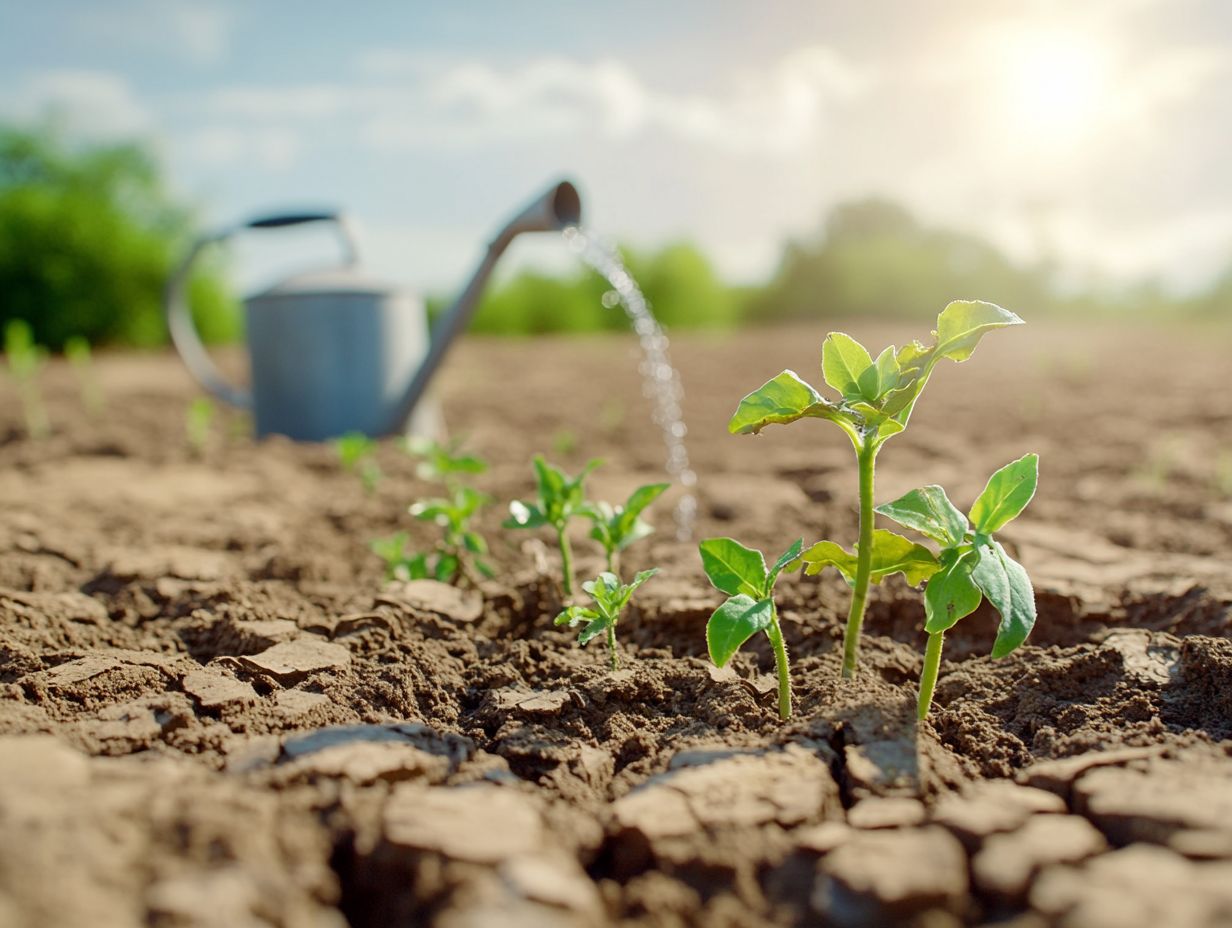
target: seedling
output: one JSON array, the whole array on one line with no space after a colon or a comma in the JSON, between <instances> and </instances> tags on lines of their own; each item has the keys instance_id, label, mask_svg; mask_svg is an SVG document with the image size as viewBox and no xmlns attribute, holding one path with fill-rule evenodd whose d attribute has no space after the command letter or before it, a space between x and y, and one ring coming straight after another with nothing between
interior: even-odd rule
<instances>
[{"instance_id":1,"label":"seedling","mask_svg":"<svg viewBox=\"0 0 1232 928\"><path fill-rule=\"evenodd\" d=\"M803 540L797 540L768 570L763 553L746 547L729 537L706 539L699 546L704 570L713 586L729 597L710 617L705 631L709 655L716 666L723 667L747 640L760 631L765 632L773 648L778 679L778 704L781 720L790 719L792 708L788 654L779 623L773 588L781 575L798 567L803 547Z\"/></svg>"},{"instance_id":2,"label":"seedling","mask_svg":"<svg viewBox=\"0 0 1232 928\"><path fill-rule=\"evenodd\" d=\"M93 363L92 354L89 342L80 336L75 336L66 340L64 347L64 354L76 376L83 405L89 414L96 417L102 414L105 405L104 396L99 383Z\"/></svg>"},{"instance_id":3,"label":"seedling","mask_svg":"<svg viewBox=\"0 0 1232 928\"><path fill-rule=\"evenodd\" d=\"M1034 625L1037 615L1033 589L1025 569L1007 554L993 534L1017 517L1032 499L1038 483L1038 456L1032 452L994 472L966 516L953 506L941 487L933 485L920 488L877 508L877 512L934 541L940 546L924 594L928 637L918 699L918 718L925 719L930 707L937 678L945 632L976 609L985 597L1002 617L991 653L994 660L1012 652L1024 642ZM847 575L852 567L835 563ZM917 575L926 569L920 565Z\"/></svg>"},{"instance_id":4,"label":"seedling","mask_svg":"<svg viewBox=\"0 0 1232 928\"><path fill-rule=\"evenodd\" d=\"M481 558L489 552L486 541L471 525L472 520L481 508L492 501L489 496L469 486L457 486L445 497L418 501L409 507L410 514L417 519L434 523L442 529L442 536L431 553L424 560L423 576L450 583L461 577L476 585L480 577L489 578L494 575L493 569ZM417 578L418 571L413 570L411 578Z\"/></svg>"},{"instance_id":5,"label":"seedling","mask_svg":"<svg viewBox=\"0 0 1232 928\"><path fill-rule=\"evenodd\" d=\"M902 568L891 569L910 542L891 532L874 532L874 474L876 457L885 442L905 429L915 404L937 363L947 358L960 363L970 357L983 335L991 330L1023 323L1018 316L994 304L975 301L951 302L938 316L932 344L926 346L914 341L899 350L890 345L874 360L866 349L843 332L830 332L822 346L822 371L825 382L842 396L838 403L828 400L791 370L786 370L743 399L728 425L732 434L756 434L770 424L785 424L809 417L831 421L849 437L857 458L859 481L859 532L851 577L852 596L844 638L843 677L855 676L860 635L870 582ZM832 543L822 542L804 554L806 562L828 557Z\"/></svg>"},{"instance_id":6,"label":"seedling","mask_svg":"<svg viewBox=\"0 0 1232 928\"><path fill-rule=\"evenodd\" d=\"M441 482L450 489L460 485L462 476L480 474L487 470L487 463L477 456L461 451L461 440L455 440L446 445L427 438L410 438L405 445L407 452L421 459L416 470L417 476L424 480Z\"/></svg>"},{"instance_id":7,"label":"seedling","mask_svg":"<svg viewBox=\"0 0 1232 928\"><path fill-rule=\"evenodd\" d=\"M611 671L619 670L619 656L616 634L617 625L621 615L637 588L657 573L658 568L640 571L629 585L624 585L614 573L604 571L595 580L584 582L581 589L593 600L594 608L571 605L558 614L554 624L558 626L567 624L572 628L585 621L578 637L579 644L585 645L600 634L605 632L609 650Z\"/></svg>"},{"instance_id":8,"label":"seedling","mask_svg":"<svg viewBox=\"0 0 1232 928\"><path fill-rule=\"evenodd\" d=\"M358 432L350 432L333 440L332 444L344 469L358 475L366 492L370 494L374 492L383 476L382 472L375 458L376 442L365 434Z\"/></svg>"},{"instance_id":9,"label":"seedling","mask_svg":"<svg viewBox=\"0 0 1232 928\"><path fill-rule=\"evenodd\" d=\"M199 457L203 455L209 440L216 411L214 404L208 397L200 396L194 399L186 409L185 418L185 424L186 436L190 449L195 456Z\"/></svg>"},{"instance_id":10,"label":"seedling","mask_svg":"<svg viewBox=\"0 0 1232 928\"><path fill-rule=\"evenodd\" d=\"M669 487L669 483L642 485L634 491L623 505L613 506L603 501L586 505L584 512L594 522L589 536L599 543L604 551L608 572L619 576L619 557L621 552L637 541L653 533L653 527L640 517L642 512Z\"/></svg>"},{"instance_id":11,"label":"seedling","mask_svg":"<svg viewBox=\"0 0 1232 928\"><path fill-rule=\"evenodd\" d=\"M512 501L509 506L510 516L502 525L507 529L530 529L549 526L555 531L562 562L562 588L565 599L573 597L575 584L571 547L567 534L568 521L575 516L587 514L584 484L585 478L602 462L592 459L576 477L570 477L563 471L550 464L540 455L535 455L532 462L537 476L538 497L534 502Z\"/></svg>"},{"instance_id":12,"label":"seedling","mask_svg":"<svg viewBox=\"0 0 1232 928\"><path fill-rule=\"evenodd\" d=\"M14 319L8 322L5 328L4 347L8 370L16 384L23 411L27 434L32 440L42 440L50 434L50 425L38 385L37 378L45 364L47 353L45 349L34 342L32 330L26 320Z\"/></svg>"}]
</instances>

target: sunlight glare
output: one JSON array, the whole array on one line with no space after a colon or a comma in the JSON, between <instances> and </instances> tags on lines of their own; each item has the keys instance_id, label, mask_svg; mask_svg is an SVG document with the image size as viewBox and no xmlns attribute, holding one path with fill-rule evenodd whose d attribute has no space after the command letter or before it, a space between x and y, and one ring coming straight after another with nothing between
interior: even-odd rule
<instances>
[{"instance_id":1,"label":"sunlight glare","mask_svg":"<svg viewBox=\"0 0 1232 928\"><path fill-rule=\"evenodd\" d=\"M1059 141L1076 138L1090 129L1108 103L1111 82L1108 50L1093 37L1071 32L1035 31L1014 34L1003 48L1004 89L1007 114L1022 130L1047 134Z\"/></svg>"}]
</instances>

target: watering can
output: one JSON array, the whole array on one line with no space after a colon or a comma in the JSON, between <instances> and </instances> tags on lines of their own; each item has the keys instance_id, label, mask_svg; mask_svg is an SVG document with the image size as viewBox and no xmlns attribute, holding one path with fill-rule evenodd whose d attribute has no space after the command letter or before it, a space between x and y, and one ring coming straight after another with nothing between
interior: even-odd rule
<instances>
[{"instance_id":1,"label":"watering can","mask_svg":"<svg viewBox=\"0 0 1232 928\"><path fill-rule=\"evenodd\" d=\"M203 236L195 243L168 282L164 302L172 341L195 379L218 399L253 412L256 435L282 434L296 440L322 441L354 431L375 436L409 432L428 434L435 416L420 401L452 342L465 328L497 260L515 237L524 232L562 230L581 221L580 195L572 184L563 180L549 189L518 214L493 238L471 280L429 334L423 302L418 297L372 280L359 269L356 242L344 216L336 212L289 213L262 217ZM318 222L334 224L344 255L338 267L293 275L244 301L251 370L250 392L229 384L209 357L195 329L185 296L192 268L201 251L243 230L265 230Z\"/></svg>"}]
</instances>

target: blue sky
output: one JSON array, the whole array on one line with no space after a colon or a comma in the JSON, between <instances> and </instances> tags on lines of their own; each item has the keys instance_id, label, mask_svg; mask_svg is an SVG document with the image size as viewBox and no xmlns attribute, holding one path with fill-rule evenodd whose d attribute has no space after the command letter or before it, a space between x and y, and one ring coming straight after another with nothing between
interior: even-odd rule
<instances>
[{"instance_id":1,"label":"blue sky","mask_svg":"<svg viewBox=\"0 0 1232 928\"><path fill-rule=\"evenodd\" d=\"M900 199L925 217L987 234L1020 258L1053 253L1075 271L1125 281L1156 274L1180 289L1199 285L1232 262L1232 184L1227 180L1232 115L1232 5L1192 0L845 2L690 0L608 3L241 3L228 0L42 0L0 13L0 116L25 120L53 107L77 134L100 137L143 136L157 144L174 186L216 223L287 205L339 203L361 219L370 265L388 279L438 290L457 282L499 220L555 176L576 177L596 229L646 247L685 237L699 242L731 280L757 280L771 271L785 239L817 230L826 209L843 198L878 192ZM514 261L564 261L554 242L520 243Z\"/></svg>"}]
</instances>

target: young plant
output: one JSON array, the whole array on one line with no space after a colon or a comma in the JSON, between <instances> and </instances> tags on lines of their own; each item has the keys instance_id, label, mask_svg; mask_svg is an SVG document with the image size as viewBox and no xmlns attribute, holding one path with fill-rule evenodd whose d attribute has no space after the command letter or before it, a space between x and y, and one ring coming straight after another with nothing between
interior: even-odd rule
<instances>
[{"instance_id":1,"label":"young plant","mask_svg":"<svg viewBox=\"0 0 1232 928\"><path fill-rule=\"evenodd\" d=\"M105 405L104 396L95 371L90 344L84 337L74 336L66 340L64 347L64 354L76 376L78 383L83 406L91 416L97 417L102 414Z\"/></svg>"},{"instance_id":2,"label":"young plant","mask_svg":"<svg viewBox=\"0 0 1232 928\"><path fill-rule=\"evenodd\" d=\"M594 522L589 536L599 543L604 551L608 572L619 577L619 557L621 552L637 541L653 533L653 527L640 517L642 512L669 487L669 482L638 486L623 505L613 506L603 501L586 505L584 512Z\"/></svg>"},{"instance_id":3,"label":"young plant","mask_svg":"<svg viewBox=\"0 0 1232 928\"><path fill-rule=\"evenodd\" d=\"M201 457L204 453L209 440L216 411L214 404L208 397L200 396L195 398L186 409L185 418L185 425L186 437L192 454L197 457Z\"/></svg>"},{"instance_id":4,"label":"young plant","mask_svg":"<svg viewBox=\"0 0 1232 928\"><path fill-rule=\"evenodd\" d=\"M30 325L22 319L13 319L6 324L4 338L4 348L8 370L16 384L24 416L28 436L35 440L42 440L50 434L50 425L38 385L37 378L45 364L47 353L43 347L35 343Z\"/></svg>"},{"instance_id":5,"label":"young plant","mask_svg":"<svg viewBox=\"0 0 1232 928\"><path fill-rule=\"evenodd\" d=\"M844 638L843 677L855 676L860 636L870 582L893 571L888 569L909 542L890 532L874 532L874 475L876 458L885 442L906 428L915 404L936 365L945 358L959 363L968 359L985 333L1023 322L1018 316L994 304L975 301L951 302L938 316L932 343L927 346L914 341L898 351L890 345L874 360L864 347L842 332L830 332L822 346L822 371L825 382L842 397L836 402L827 399L792 371L786 370L743 399L728 425L732 434L756 434L770 424L785 424L808 418L831 420L851 441L857 460L859 480L859 532L851 578L852 596ZM822 542L804 555L806 561L825 557L833 543Z\"/></svg>"},{"instance_id":6,"label":"young plant","mask_svg":"<svg viewBox=\"0 0 1232 928\"><path fill-rule=\"evenodd\" d=\"M638 587L657 573L658 568L640 571L629 585L623 584L616 575L610 572L602 572L595 580L584 582L582 588L594 602L593 608L576 605L569 606L556 616L554 624L558 626L567 624L571 627L586 623L579 633L578 640L580 645L585 645L600 634L605 632L609 650L611 671L619 669L619 654L617 645L616 630L620 616Z\"/></svg>"},{"instance_id":7,"label":"young plant","mask_svg":"<svg viewBox=\"0 0 1232 928\"><path fill-rule=\"evenodd\" d=\"M729 597L710 617L705 631L709 655L716 666L723 667L747 640L760 631L765 632L773 648L778 679L778 706L781 719L790 719L792 708L788 654L779 623L774 597L774 589L779 576L798 567L804 542L797 540L768 570L762 553L744 546L729 537L706 539L699 546L703 567L712 585Z\"/></svg>"},{"instance_id":8,"label":"young plant","mask_svg":"<svg viewBox=\"0 0 1232 928\"><path fill-rule=\"evenodd\" d=\"M405 447L408 453L420 459L415 472L420 479L440 482L450 489L460 485L462 477L484 473L487 469L487 463L477 456L461 451L461 440L455 440L446 445L429 438L416 437L406 440Z\"/></svg>"},{"instance_id":9,"label":"young plant","mask_svg":"<svg viewBox=\"0 0 1232 928\"><path fill-rule=\"evenodd\" d=\"M382 472L375 458L376 442L371 438L360 432L350 432L333 440L332 444L344 469L358 475L366 492L373 493L383 476Z\"/></svg>"},{"instance_id":10,"label":"young plant","mask_svg":"<svg viewBox=\"0 0 1232 928\"><path fill-rule=\"evenodd\" d=\"M1038 456L1032 452L994 472L966 516L952 504L941 487L933 485L913 490L898 499L878 507L875 511L937 543L940 547L924 593L928 638L917 706L919 719L927 717L937 678L945 632L976 609L985 597L1002 617L992 651L993 659L1008 655L1024 642L1037 620L1033 588L1025 569L1009 556L993 535L1023 511L1034 495L1038 480Z\"/></svg>"},{"instance_id":11,"label":"young plant","mask_svg":"<svg viewBox=\"0 0 1232 928\"><path fill-rule=\"evenodd\" d=\"M417 519L433 523L442 529L442 537L423 562L423 576L451 583L460 577L476 585L480 577L487 578L494 576L494 570L482 559L489 551L484 538L472 527L471 522L478 512L492 500L489 496L469 486L456 486L444 497L417 501L409 507L410 514ZM417 578L418 568L412 570L412 578Z\"/></svg>"},{"instance_id":12,"label":"young plant","mask_svg":"<svg viewBox=\"0 0 1232 928\"><path fill-rule=\"evenodd\" d=\"M562 589L566 599L573 597L575 584L571 547L567 534L568 521L575 516L587 514L584 484L585 478L602 462L592 459L576 477L569 477L565 472L550 464L540 455L535 455L533 462L537 480L538 497L534 502L512 501L509 506L510 516L502 525L507 529L532 529L548 526L555 530L562 563Z\"/></svg>"}]
</instances>

